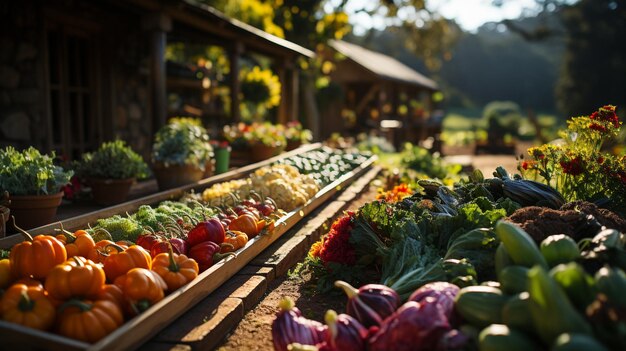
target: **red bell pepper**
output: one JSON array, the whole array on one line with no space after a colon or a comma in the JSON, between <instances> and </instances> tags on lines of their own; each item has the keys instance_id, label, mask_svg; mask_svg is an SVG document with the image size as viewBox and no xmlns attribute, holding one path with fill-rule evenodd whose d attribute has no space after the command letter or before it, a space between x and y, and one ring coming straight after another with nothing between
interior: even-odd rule
<instances>
[{"instance_id":1,"label":"red bell pepper","mask_svg":"<svg viewBox=\"0 0 626 351\"><path fill-rule=\"evenodd\" d=\"M235 255L231 252L220 254L221 247L222 246L211 241L206 241L193 246L189 251L189 257L194 259L198 263L200 272L204 271L210 267L215 263L219 261L225 257L231 255ZM232 245L226 243L221 245L223 245L232 247Z\"/></svg>"},{"instance_id":2,"label":"red bell pepper","mask_svg":"<svg viewBox=\"0 0 626 351\"><path fill-rule=\"evenodd\" d=\"M187 235L187 240L188 244L192 247L196 245L206 241L210 241L215 243L219 245L224 242L225 238L225 230L223 226L220 221L216 218L213 218L199 222L193 229L191 229Z\"/></svg>"},{"instance_id":3,"label":"red bell pepper","mask_svg":"<svg viewBox=\"0 0 626 351\"><path fill-rule=\"evenodd\" d=\"M169 241L172 246L174 252L178 254L182 254L187 255L189 250L189 244L184 240L180 238L171 238Z\"/></svg>"},{"instance_id":4,"label":"red bell pepper","mask_svg":"<svg viewBox=\"0 0 626 351\"><path fill-rule=\"evenodd\" d=\"M142 247L148 251L149 253L152 248L152 246L160 240L160 239L157 235L150 233L148 234L143 234L139 236L136 242L136 244Z\"/></svg>"}]
</instances>

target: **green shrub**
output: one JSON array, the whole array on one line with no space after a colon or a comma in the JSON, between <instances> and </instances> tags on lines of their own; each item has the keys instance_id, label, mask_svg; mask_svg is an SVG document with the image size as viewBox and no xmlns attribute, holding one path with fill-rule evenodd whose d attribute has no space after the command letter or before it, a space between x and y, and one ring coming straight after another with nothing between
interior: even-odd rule
<instances>
[{"instance_id":1,"label":"green shrub","mask_svg":"<svg viewBox=\"0 0 626 351\"><path fill-rule=\"evenodd\" d=\"M0 190L7 191L12 195L36 195L55 194L59 192L62 186L66 185L73 174L73 171L65 171L62 167L54 165L53 160L56 154L47 155L43 155L36 149L31 147L21 152L10 146L0 151Z\"/></svg>"},{"instance_id":2,"label":"green shrub","mask_svg":"<svg viewBox=\"0 0 626 351\"><path fill-rule=\"evenodd\" d=\"M401 154L401 162L404 167L409 168L426 175L431 178L436 178L443 179L451 175L459 174L461 166L457 165L449 165L444 162L438 154L433 154L428 150L419 146L415 146L410 143L406 143L404 149Z\"/></svg>"},{"instance_id":3,"label":"green shrub","mask_svg":"<svg viewBox=\"0 0 626 351\"><path fill-rule=\"evenodd\" d=\"M199 120L188 118L174 118L165 126L160 129L155 136L152 158L154 162L160 162L166 165L183 165L185 164L194 165L204 169L207 162L213 156L213 150L209 142L209 137L205 128L201 126Z\"/></svg>"},{"instance_id":4,"label":"green shrub","mask_svg":"<svg viewBox=\"0 0 626 351\"><path fill-rule=\"evenodd\" d=\"M149 174L149 169L143 158L132 150L124 141L117 140L110 142L106 142L101 145L99 149L92 153L87 153L83 155L82 159L77 166L77 170L80 175L85 177L113 179L146 178Z\"/></svg>"}]
</instances>

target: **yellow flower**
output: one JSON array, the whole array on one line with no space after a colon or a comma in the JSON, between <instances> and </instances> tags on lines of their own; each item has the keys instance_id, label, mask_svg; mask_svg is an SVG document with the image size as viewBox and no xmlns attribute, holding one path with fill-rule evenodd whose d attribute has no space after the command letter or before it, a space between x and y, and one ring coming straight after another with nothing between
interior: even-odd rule
<instances>
[{"instance_id":1,"label":"yellow flower","mask_svg":"<svg viewBox=\"0 0 626 351\"><path fill-rule=\"evenodd\" d=\"M312 258L316 258L319 257L322 246L322 241L320 238L320 240L314 243L308 253L308 256Z\"/></svg>"}]
</instances>

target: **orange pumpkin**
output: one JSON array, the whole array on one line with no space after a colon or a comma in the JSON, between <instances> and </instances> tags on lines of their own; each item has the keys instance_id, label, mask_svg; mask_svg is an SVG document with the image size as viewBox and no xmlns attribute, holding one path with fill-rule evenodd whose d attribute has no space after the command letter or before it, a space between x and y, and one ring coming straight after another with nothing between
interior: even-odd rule
<instances>
[{"instance_id":1,"label":"orange pumpkin","mask_svg":"<svg viewBox=\"0 0 626 351\"><path fill-rule=\"evenodd\" d=\"M224 243L232 244L232 247L227 245L223 245L220 250L220 253L223 253L235 251L243 247L247 244L249 240L247 234L243 232L239 231L231 231L229 230L226 234Z\"/></svg>"},{"instance_id":2,"label":"orange pumpkin","mask_svg":"<svg viewBox=\"0 0 626 351\"><path fill-rule=\"evenodd\" d=\"M120 287L114 284L105 284L97 295L96 300L107 300L115 302L120 307L124 305L125 300L124 295Z\"/></svg>"},{"instance_id":3,"label":"orange pumpkin","mask_svg":"<svg viewBox=\"0 0 626 351\"><path fill-rule=\"evenodd\" d=\"M87 257L91 251L95 247L95 243L92 237L85 230L79 230L74 233L75 240L72 242L65 245L68 257L72 257L77 256Z\"/></svg>"},{"instance_id":4,"label":"orange pumpkin","mask_svg":"<svg viewBox=\"0 0 626 351\"><path fill-rule=\"evenodd\" d=\"M3 319L10 322L41 330L47 330L53 325L55 318L55 308L52 303L48 298L45 291L40 287L30 287L23 284L15 284L6 290L2 298L1 305Z\"/></svg>"},{"instance_id":5,"label":"orange pumpkin","mask_svg":"<svg viewBox=\"0 0 626 351\"><path fill-rule=\"evenodd\" d=\"M167 286L167 290L171 292L186 284L197 277L199 273L199 267L197 262L183 254L177 254L173 253L171 245L168 253L161 253L156 256L155 257L152 263L152 270L158 274L165 282Z\"/></svg>"},{"instance_id":6,"label":"orange pumpkin","mask_svg":"<svg viewBox=\"0 0 626 351\"><path fill-rule=\"evenodd\" d=\"M131 314L138 314L146 310L150 307L164 298L164 291L168 288L163 279L156 273L148 269L142 268L133 268L123 275L118 277L115 281L116 285L120 286L129 305Z\"/></svg>"},{"instance_id":7,"label":"orange pumpkin","mask_svg":"<svg viewBox=\"0 0 626 351\"><path fill-rule=\"evenodd\" d=\"M32 276L37 279L41 279L45 278L51 269L58 264L65 262L67 255L64 245L53 236L45 235L40 235L33 238L30 234L15 225L14 216L13 219L15 228L24 236L26 240L16 245L12 248L10 253L11 269L14 276L19 278Z\"/></svg>"},{"instance_id":8,"label":"orange pumpkin","mask_svg":"<svg viewBox=\"0 0 626 351\"><path fill-rule=\"evenodd\" d=\"M94 343L106 336L122 325L124 321L122 312L119 306L115 303L109 300L98 300L94 301L84 300L70 300L61 306L59 314L59 323L58 332L67 337L87 342Z\"/></svg>"},{"instance_id":9,"label":"orange pumpkin","mask_svg":"<svg viewBox=\"0 0 626 351\"><path fill-rule=\"evenodd\" d=\"M247 214L242 214L232 221L229 225L228 229L232 231L239 231L243 232L247 234L249 238L255 237L260 231L260 226L256 219L255 219L253 215ZM263 220L263 227L265 222Z\"/></svg>"},{"instance_id":10,"label":"orange pumpkin","mask_svg":"<svg viewBox=\"0 0 626 351\"><path fill-rule=\"evenodd\" d=\"M102 263L108 254L108 249L111 245L115 245L116 243L110 240L102 240L98 241L85 257L86 258L91 260L96 263ZM117 244L119 247L126 248L126 246L121 245Z\"/></svg>"},{"instance_id":11,"label":"orange pumpkin","mask_svg":"<svg viewBox=\"0 0 626 351\"><path fill-rule=\"evenodd\" d=\"M103 263L107 279L111 282L114 282L116 278L127 273L131 268L143 268L150 269L152 261L151 258L150 253L140 246L136 245L133 245L125 249L117 244L107 246L114 249L114 250L109 251L109 255L105 259Z\"/></svg>"},{"instance_id":12,"label":"orange pumpkin","mask_svg":"<svg viewBox=\"0 0 626 351\"><path fill-rule=\"evenodd\" d=\"M105 273L101 266L92 261L79 256L75 256L60 265L55 266L50 272L45 282L45 288L53 299L64 300L71 298L91 298L96 296L100 291L105 283Z\"/></svg>"}]
</instances>

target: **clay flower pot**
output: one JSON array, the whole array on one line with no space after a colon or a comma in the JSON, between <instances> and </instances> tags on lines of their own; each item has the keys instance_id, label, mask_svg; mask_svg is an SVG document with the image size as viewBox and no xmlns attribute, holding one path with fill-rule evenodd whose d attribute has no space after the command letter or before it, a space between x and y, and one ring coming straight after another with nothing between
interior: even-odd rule
<instances>
[{"instance_id":1,"label":"clay flower pot","mask_svg":"<svg viewBox=\"0 0 626 351\"><path fill-rule=\"evenodd\" d=\"M96 203L100 205L111 205L120 203L125 201L127 197L131 187L135 180L135 178L121 179L88 178L88 184L90 185L93 198Z\"/></svg>"},{"instance_id":2,"label":"clay flower pot","mask_svg":"<svg viewBox=\"0 0 626 351\"><path fill-rule=\"evenodd\" d=\"M63 192L58 192L60 193L49 195L28 195L22 196L10 195L11 202L10 207L11 214L15 216L16 224L20 227L26 229L30 229L42 226L51 223L54 219L56 215L58 206L62 203Z\"/></svg>"},{"instance_id":3,"label":"clay flower pot","mask_svg":"<svg viewBox=\"0 0 626 351\"><path fill-rule=\"evenodd\" d=\"M250 154L252 162L257 162L262 161L277 155L281 153L284 149L284 145L276 146L268 146L264 144L256 144L251 147L251 154Z\"/></svg>"},{"instance_id":4,"label":"clay flower pot","mask_svg":"<svg viewBox=\"0 0 626 351\"><path fill-rule=\"evenodd\" d=\"M185 164L181 165L176 164L168 165L167 166L160 162L153 165L153 172L157 181L160 190L164 190L174 188L199 181L205 176L205 171L194 165Z\"/></svg>"},{"instance_id":5,"label":"clay flower pot","mask_svg":"<svg viewBox=\"0 0 626 351\"><path fill-rule=\"evenodd\" d=\"M302 141L300 140L288 140L285 150L286 151L290 151L295 149L301 146L302 145Z\"/></svg>"}]
</instances>

